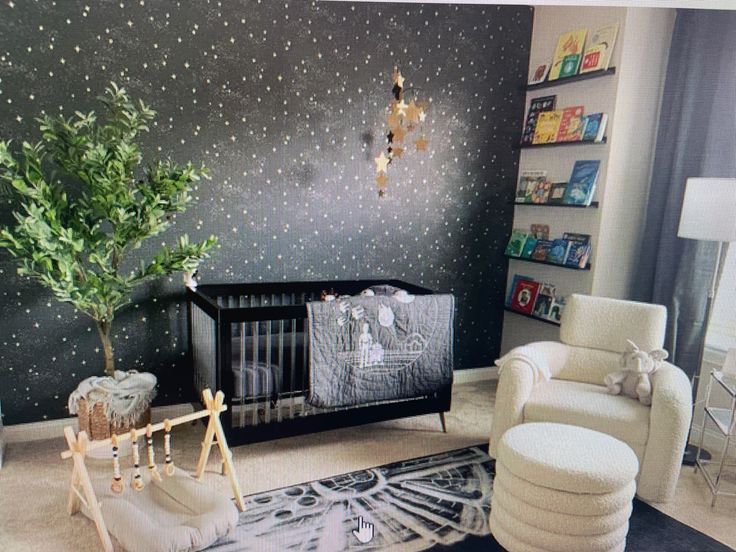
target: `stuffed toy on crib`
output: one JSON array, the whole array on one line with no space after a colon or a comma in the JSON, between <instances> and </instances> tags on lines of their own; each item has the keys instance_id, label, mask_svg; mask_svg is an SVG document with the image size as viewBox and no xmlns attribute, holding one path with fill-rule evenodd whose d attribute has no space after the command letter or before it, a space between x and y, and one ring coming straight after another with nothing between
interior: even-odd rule
<instances>
[{"instance_id":1,"label":"stuffed toy on crib","mask_svg":"<svg viewBox=\"0 0 736 552\"><path fill-rule=\"evenodd\" d=\"M616 395L621 394L639 400L640 404L651 405L652 387L652 378L664 360L668 357L668 353L663 349L657 349L650 352L642 351L632 340L627 340L627 347L623 353L620 361L625 370L612 372L605 376L604 381L609 393Z\"/></svg>"}]
</instances>

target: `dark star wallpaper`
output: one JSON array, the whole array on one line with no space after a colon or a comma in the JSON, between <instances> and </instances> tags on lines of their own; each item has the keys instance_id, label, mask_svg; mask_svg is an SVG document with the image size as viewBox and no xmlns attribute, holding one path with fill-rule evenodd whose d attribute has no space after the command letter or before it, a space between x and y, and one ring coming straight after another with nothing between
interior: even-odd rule
<instances>
[{"instance_id":1,"label":"dark star wallpaper","mask_svg":"<svg viewBox=\"0 0 736 552\"><path fill-rule=\"evenodd\" d=\"M169 243L186 231L193 240L216 234L220 245L200 271L201 283L376 278L398 278L457 295L456 367L490 366L499 352L506 265L503 252L511 227L514 182L517 176L518 150L512 149L522 124L532 16L530 7L313 2L104 0L96 2L3 0L0 4L0 139L14 139L14 146L41 138L34 118L45 112L64 115L100 108L95 99L112 80L158 111L156 123L143 140L144 161L158 156L207 164L213 178L198 185L193 206L165 233L135 253L146 258L162 240ZM0 336L0 396L7 425L67 416L66 399L81 378L102 373L103 356L92 321L56 299L38 284L18 276L13 258L0 250L2 332ZM186 361L186 308L180 274L141 288L114 321L117 368L154 371L161 385L156 405L191 400L191 372ZM389 167L386 197L377 197L375 159L386 146L386 119L394 66L398 66L410 87L429 104L423 130L429 144L423 153L409 147L401 159ZM12 224L12 199L5 192L0 209L0 224Z\"/></svg>"}]
</instances>

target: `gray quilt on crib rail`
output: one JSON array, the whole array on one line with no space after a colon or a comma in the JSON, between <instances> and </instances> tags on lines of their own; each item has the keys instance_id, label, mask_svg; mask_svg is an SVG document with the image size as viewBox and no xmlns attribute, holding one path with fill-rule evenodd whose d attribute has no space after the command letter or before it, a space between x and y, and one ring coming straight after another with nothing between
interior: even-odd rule
<instances>
[{"instance_id":1,"label":"gray quilt on crib rail","mask_svg":"<svg viewBox=\"0 0 736 552\"><path fill-rule=\"evenodd\" d=\"M452 382L453 352L454 296L447 294L409 296L410 302L386 295L341 297L337 301L308 303L310 359L310 384L309 403L320 408L357 405L387 400L411 398L429 394Z\"/></svg>"}]
</instances>

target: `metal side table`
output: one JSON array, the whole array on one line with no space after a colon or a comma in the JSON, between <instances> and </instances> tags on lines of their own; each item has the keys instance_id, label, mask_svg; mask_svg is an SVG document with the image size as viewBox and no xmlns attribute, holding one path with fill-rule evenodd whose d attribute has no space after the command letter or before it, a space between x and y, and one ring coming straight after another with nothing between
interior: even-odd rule
<instances>
[{"instance_id":1,"label":"metal side table","mask_svg":"<svg viewBox=\"0 0 736 552\"><path fill-rule=\"evenodd\" d=\"M698 447L696 453L695 471L700 470L708 485L713 496L711 506L715 505L718 496L736 496L736 470L732 473L727 472L728 468L736 468L736 463L728 461L729 445L736 443L736 376L724 374L720 371L711 371L706 397L703 419ZM723 441L720 457L715 455L713 459L706 459L701 453L706 432L711 433L710 429L715 429L714 435ZM730 402L730 406L711 406L712 392L715 385L724 400L718 404L726 404ZM733 490L721 489L725 481Z\"/></svg>"}]
</instances>

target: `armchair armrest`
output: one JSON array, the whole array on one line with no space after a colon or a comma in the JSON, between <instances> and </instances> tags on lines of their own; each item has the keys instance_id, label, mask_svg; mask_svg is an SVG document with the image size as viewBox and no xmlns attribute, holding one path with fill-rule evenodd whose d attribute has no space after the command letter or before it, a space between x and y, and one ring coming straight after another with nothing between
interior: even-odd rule
<instances>
[{"instance_id":1,"label":"armchair armrest","mask_svg":"<svg viewBox=\"0 0 736 552\"><path fill-rule=\"evenodd\" d=\"M681 466L683 452L686 446L692 415L692 390L686 374L679 368L669 363L664 363L654 375L648 440L641 468L637 493L640 497L657 502L664 502L670 499L674 493Z\"/></svg>"},{"instance_id":2,"label":"armchair armrest","mask_svg":"<svg viewBox=\"0 0 736 552\"><path fill-rule=\"evenodd\" d=\"M525 361L512 358L504 363L500 373L492 424L489 448L489 455L495 458L499 440L505 431L523 422L523 409L533 390L537 377L531 366ZM535 349L537 353L546 360L552 377L558 374L564 366L568 355L568 346L562 343L549 341L533 343L523 346Z\"/></svg>"}]
</instances>

